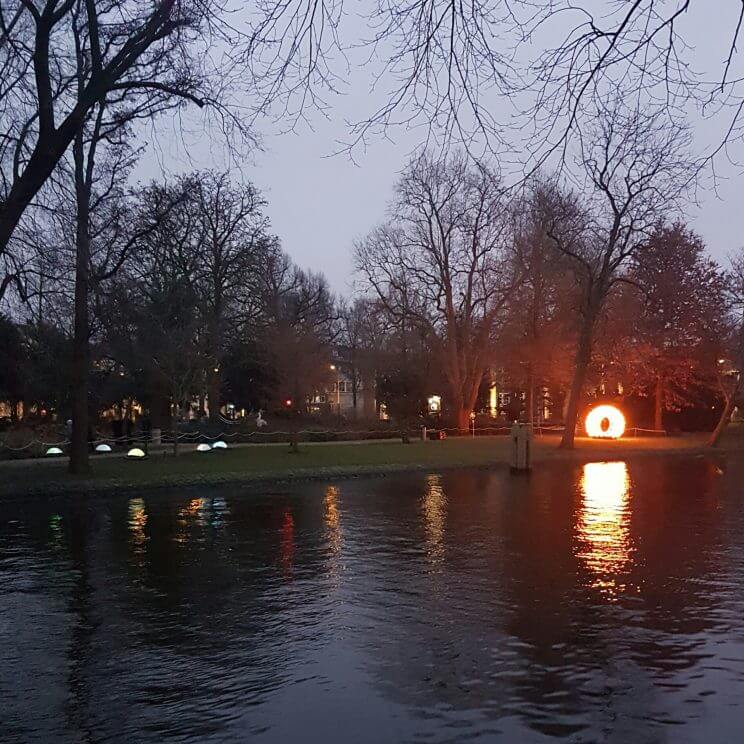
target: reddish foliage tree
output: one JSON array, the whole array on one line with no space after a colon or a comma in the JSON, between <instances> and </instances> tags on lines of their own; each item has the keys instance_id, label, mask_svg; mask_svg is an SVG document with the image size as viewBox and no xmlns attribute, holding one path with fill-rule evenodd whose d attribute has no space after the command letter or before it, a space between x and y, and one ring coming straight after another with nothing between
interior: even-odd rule
<instances>
[{"instance_id":1,"label":"reddish foliage tree","mask_svg":"<svg viewBox=\"0 0 744 744\"><path fill-rule=\"evenodd\" d=\"M629 277L637 289L629 299L635 311L625 352L629 381L636 391L654 396L654 429L663 430L663 412L676 410L692 401L698 389L712 386L721 352L720 344L724 335L726 316L725 276L716 263L705 255L705 247L700 237L679 222L669 226L659 225L643 250L637 256Z\"/></svg>"}]
</instances>

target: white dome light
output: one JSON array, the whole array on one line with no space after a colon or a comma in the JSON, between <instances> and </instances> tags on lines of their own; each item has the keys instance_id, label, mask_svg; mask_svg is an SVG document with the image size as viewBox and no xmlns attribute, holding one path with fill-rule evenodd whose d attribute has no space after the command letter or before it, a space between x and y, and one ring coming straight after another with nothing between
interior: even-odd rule
<instances>
[{"instance_id":1,"label":"white dome light","mask_svg":"<svg viewBox=\"0 0 744 744\"><path fill-rule=\"evenodd\" d=\"M100 444L95 447L95 451L99 453L108 453L112 452L112 448L107 444L103 443L101 444Z\"/></svg>"},{"instance_id":2,"label":"white dome light","mask_svg":"<svg viewBox=\"0 0 744 744\"><path fill-rule=\"evenodd\" d=\"M202 443L197 446L196 450L199 452L207 452L211 451L211 449L210 445L205 443Z\"/></svg>"},{"instance_id":3,"label":"white dome light","mask_svg":"<svg viewBox=\"0 0 744 744\"><path fill-rule=\"evenodd\" d=\"M136 459L141 459L146 457L146 453L142 449L138 448L131 448L127 453L127 458Z\"/></svg>"},{"instance_id":4,"label":"white dome light","mask_svg":"<svg viewBox=\"0 0 744 744\"><path fill-rule=\"evenodd\" d=\"M52 447L48 448L45 454L47 456L59 456L63 455L63 452L61 448L52 446L54 447Z\"/></svg>"},{"instance_id":5,"label":"white dome light","mask_svg":"<svg viewBox=\"0 0 744 744\"><path fill-rule=\"evenodd\" d=\"M228 448L228 445L222 440L218 440L212 445L212 449L219 450L224 450Z\"/></svg>"}]
</instances>

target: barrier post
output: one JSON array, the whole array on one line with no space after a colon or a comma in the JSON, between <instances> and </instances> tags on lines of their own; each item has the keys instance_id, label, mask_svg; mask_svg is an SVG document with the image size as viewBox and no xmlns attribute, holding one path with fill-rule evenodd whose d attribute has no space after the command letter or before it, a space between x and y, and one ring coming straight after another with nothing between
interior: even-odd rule
<instances>
[{"instance_id":1,"label":"barrier post","mask_svg":"<svg viewBox=\"0 0 744 744\"><path fill-rule=\"evenodd\" d=\"M521 424L516 422L512 425L511 432L511 452L510 471L513 473L527 473L531 470L532 442L532 426L529 424Z\"/></svg>"}]
</instances>

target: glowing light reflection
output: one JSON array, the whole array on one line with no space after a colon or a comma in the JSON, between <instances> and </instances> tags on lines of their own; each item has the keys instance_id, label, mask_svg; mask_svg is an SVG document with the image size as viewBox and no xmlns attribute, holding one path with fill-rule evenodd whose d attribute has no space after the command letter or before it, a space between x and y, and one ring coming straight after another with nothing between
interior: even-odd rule
<instances>
[{"instance_id":1,"label":"glowing light reflection","mask_svg":"<svg viewBox=\"0 0 744 744\"><path fill-rule=\"evenodd\" d=\"M295 526L294 519L289 507L285 507L282 518L282 522L280 530L280 551L279 560L282 571L285 577L290 577L292 572L295 548Z\"/></svg>"},{"instance_id":2,"label":"glowing light reflection","mask_svg":"<svg viewBox=\"0 0 744 744\"><path fill-rule=\"evenodd\" d=\"M577 555L593 576L592 586L612 598L624 588L618 577L627 570L631 560L631 548L629 534L629 499L630 481L626 462L585 463L580 483L582 502L577 522L577 533L579 545Z\"/></svg>"},{"instance_id":3,"label":"glowing light reflection","mask_svg":"<svg viewBox=\"0 0 744 744\"><path fill-rule=\"evenodd\" d=\"M444 539L447 498L442 486L441 476L433 474L427 477L425 494L422 503L422 508L427 551L427 556L431 562L437 564L442 562L444 558Z\"/></svg>"},{"instance_id":4,"label":"glowing light reflection","mask_svg":"<svg viewBox=\"0 0 744 744\"><path fill-rule=\"evenodd\" d=\"M328 533L329 544L333 553L336 554L340 552L341 546L341 538L340 517L338 505L339 497L339 489L335 486L331 485L327 487L324 501L325 513L325 522Z\"/></svg>"},{"instance_id":5,"label":"glowing light reflection","mask_svg":"<svg viewBox=\"0 0 744 744\"><path fill-rule=\"evenodd\" d=\"M176 542L183 545L187 542L189 535L189 531L195 525L202 527L207 524L206 513L208 503L206 498L194 498L189 500L188 504L178 510L178 530L174 538Z\"/></svg>"},{"instance_id":6,"label":"glowing light reflection","mask_svg":"<svg viewBox=\"0 0 744 744\"><path fill-rule=\"evenodd\" d=\"M129 501L128 508L128 524L130 535L130 540L135 552L140 552L147 541L147 537L145 530L148 518L145 507L145 501L141 498L134 498Z\"/></svg>"}]
</instances>

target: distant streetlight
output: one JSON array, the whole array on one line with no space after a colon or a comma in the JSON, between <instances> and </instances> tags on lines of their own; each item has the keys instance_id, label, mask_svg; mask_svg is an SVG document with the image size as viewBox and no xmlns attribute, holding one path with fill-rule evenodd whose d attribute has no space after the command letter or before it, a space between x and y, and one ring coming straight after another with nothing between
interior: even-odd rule
<instances>
[{"instance_id":1,"label":"distant streetlight","mask_svg":"<svg viewBox=\"0 0 744 744\"><path fill-rule=\"evenodd\" d=\"M337 367L334 363L329 365L330 370L336 372L336 382L335 384L337 401L336 399L337 411L340 417L340 411L341 413L340 394L340 378L338 374Z\"/></svg>"}]
</instances>

